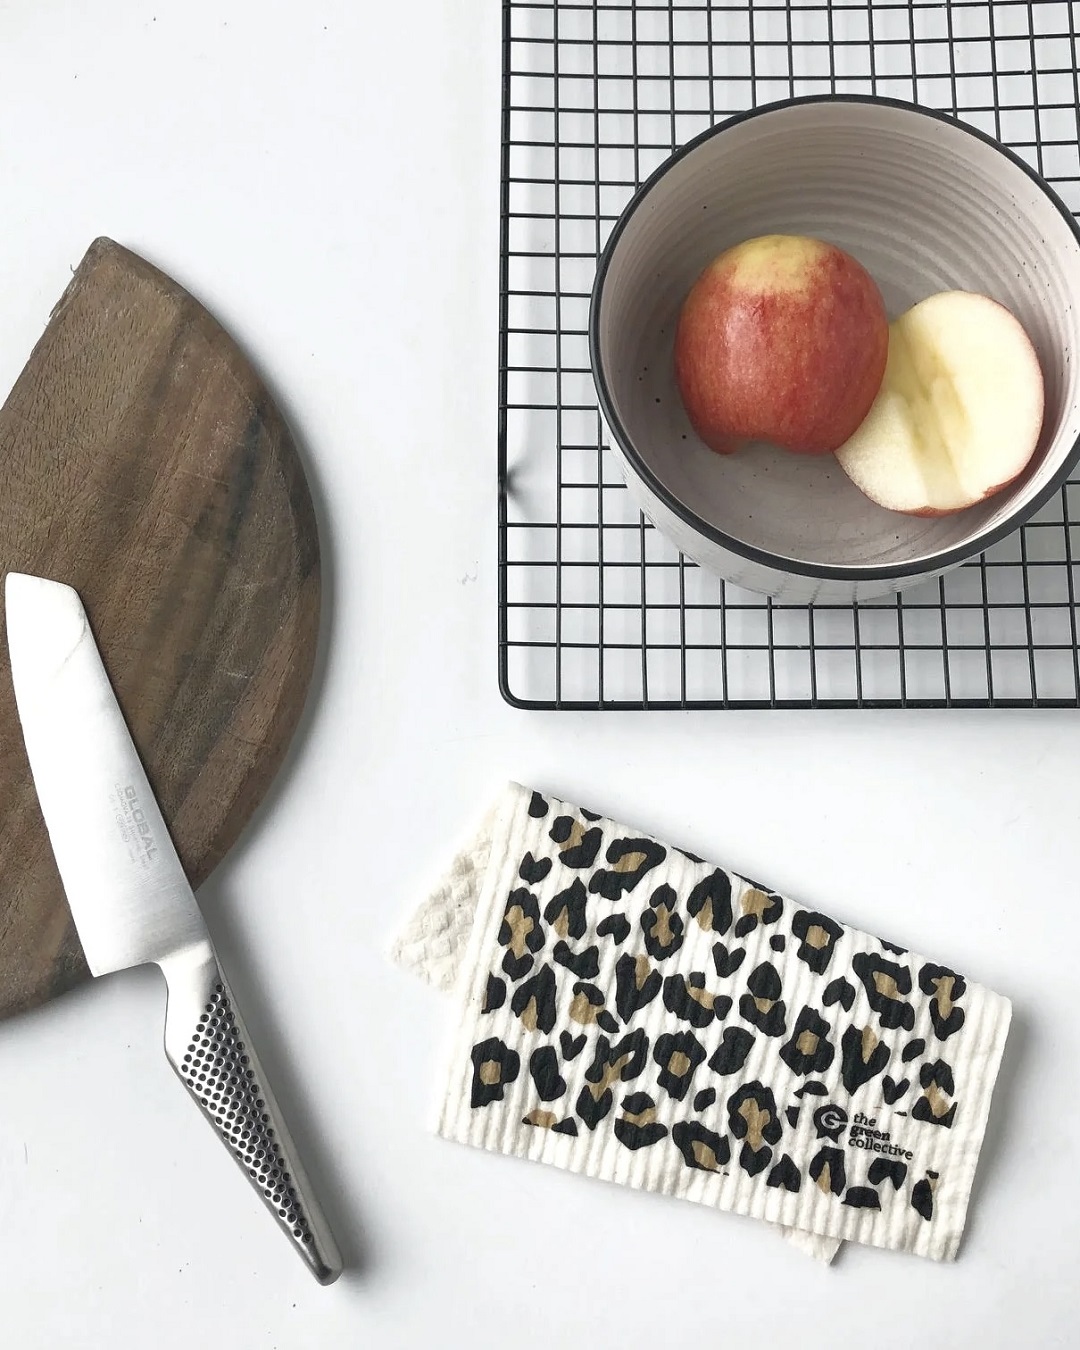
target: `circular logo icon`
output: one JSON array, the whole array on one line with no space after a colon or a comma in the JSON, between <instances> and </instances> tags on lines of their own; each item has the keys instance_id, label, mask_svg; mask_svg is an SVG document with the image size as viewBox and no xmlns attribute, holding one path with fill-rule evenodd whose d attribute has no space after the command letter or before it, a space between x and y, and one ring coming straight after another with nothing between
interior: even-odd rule
<instances>
[{"instance_id":1,"label":"circular logo icon","mask_svg":"<svg viewBox=\"0 0 1080 1350\"><path fill-rule=\"evenodd\" d=\"M841 1108L832 1104L826 1104L818 1109L813 1118L818 1138L828 1138L836 1142L848 1123L848 1114Z\"/></svg>"}]
</instances>

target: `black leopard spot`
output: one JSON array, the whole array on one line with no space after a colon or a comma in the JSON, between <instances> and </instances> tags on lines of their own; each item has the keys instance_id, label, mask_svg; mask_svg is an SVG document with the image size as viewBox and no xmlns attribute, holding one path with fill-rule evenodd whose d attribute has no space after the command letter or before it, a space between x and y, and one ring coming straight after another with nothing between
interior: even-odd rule
<instances>
[{"instance_id":1,"label":"black leopard spot","mask_svg":"<svg viewBox=\"0 0 1080 1350\"><path fill-rule=\"evenodd\" d=\"M545 938L541 923L538 901L527 889L517 888L511 892L507 902L497 940L506 950L503 960L503 970L513 980L518 980L530 971L534 963L533 954L543 947Z\"/></svg>"},{"instance_id":2,"label":"black leopard spot","mask_svg":"<svg viewBox=\"0 0 1080 1350\"><path fill-rule=\"evenodd\" d=\"M744 937L760 925L764 926L777 922L783 913L783 899L775 893L754 885L749 885L739 897L738 906L740 916L735 925L734 934L736 938Z\"/></svg>"},{"instance_id":3,"label":"black leopard spot","mask_svg":"<svg viewBox=\"0 0 1080 1350\"><path fill-rule=\"evenodd\" d=\"M753 1149L747 1141L742 1146L739 1156L740 1166L751 1176L757 1175L768 1165L772 1157L772 1149L766 1145L757 1150Z\"/></svg>"},{"instance_id":4,"label":"black leopard spot","mask_svg":"<svg viewBox=\"0 0 1080 1350\"><path fill-rule=\"evenodd\" d=\"M793 1094L796 1099L800 1099L806 1095L823 1096L828 1096L828 1090L824 1084L814 1081L809 1081L798 1088Z\"/></svg>"},{"instance_id":5,"label":"black leopard spot","mask_svg":"<svg viewBox=\"0 0 1080 1350\"><path fill-rule=\"evenodd\" d=\"M943 1061L939 1060L921 1065L919 1076L920 1085L924 1091L912 1108L911 1115L915 1119L951 1129L956 1113L956 1103L949 1100L955 1091L954 1079L950 1066Z\"/></svg>"},{"instance_id":6,"label":"black leopard spot","mask_svg":"<svg viewBox=\"0 0 1080 1350\"><path fill-rule=\"evenodd\" d=\"M592 1130L610 1111L613 1100L612 1085L617 1081L629 1081L641 1074L647 1061L648 1039L644 1031L638 1028L613 1046L604 1035L597 1040L593 1061L585 1075L586 1083L577 1099L576 1113Z\"/></svg>"},{"instance_id":7,"label":"black leopard spot","mask_svg":"<svg viewBox=\"0 0 1080 1350\"><path fill-rule=\"evenodd\" d=\"M731 880L726 872L718 869L692 887L687 903L687 910L703 930L725 934L732 923L731 892Z\"/></svg>"},{"instance_id":8,"label":"black leopard spot","mask_svg":"<svg viewBox=\"0 0 1080 1350\"><path fill-rule=\"evenodd\" d=\"M583 1034L575 1037L567 1031L561 1031L560 1036L560 1045L565 1061L572 1061L584 1048L588 1038Z\"/></svg>"},{"instance_id":9,"label":"black leopard spot","mask_svg":"<svg viewBox=\"0 0 1080 1350\"><path fill-rule=\"evenodd\" d=\"M926 1043L924 1039L920 1038L916 1038L907 1044L902 1051L902 1062L907 1063L918 1057L925 1051Z\"/></svg>"},{"instance_id":10,"label":"black leopard spot","mask_svg":"<svg viewBox=\"0 0 1080 1350\"><path fill-rule=\"evenodd\" d=\"M629 935L631 931L631 925L624 915L620 913L616 913L609 916L600 922L596 929L598 936L611 936L615 945L621 944Z\"/></svg>"},{"instance_id":11,"label":"black leopard spot","mask_svg":"<svg viewBox=\"0 0 1080 1350\"><path fill-rule=\"evenodd\" d=\"M843 933L843 929L826 916L814 911L797 910L792 921L793 935L801 942L796 955L816 974L824 974L832 958L836 943Z\"/></svg>"},{"instance_id":12,"label":"black leopard spot","mask_svg":"<svg viewBox=\"0 0 1080 1350\"><path fill-rule=\"evenodd\" d=\"M575 1121L569 1118L560 1120L555 1113L539 1108L530 1111L522 1120L522 1124L545 1129L549 1129L554 1133L559 1133L577 1136L577 1126Z\"/></svg>"},{"instance_id":13,"label":"black leopard spot","mask_svg":"<svg viewBox=\"0 0 1080 1350\"><path fill-rule=\"evenodd\" d=\"M822 1147L809 1164L809 1175L823 1193L839 1196L844 1190L846 1183L845 1160L843 1148Z\"/></svg>"},{"instance_id":14,"label":"black leopard spot","mask_svg":"<svg viewBox=\"0 0 1080 1350\"><path fill-rule=\"evenodd\" d=\"M636 1012L653 1000L661 990L662 978L659 972L652 969L646 956L625 954L617 961L615 969L616 977L616 1009L623 1022L628 1023Z\"/></svg>"},{"instance_id":15,"label":"black leopard spot","mask_svg":"<svg viewBox=\"0 0 1080 1350\"><path fill-rule=\"evenodd\" d=\"M601 814L582 807L579 808L579 810L581 815L588 820L594 822L602 818Z\"/></svg>"},{"instance_id":16,"label":"black leopard spot","mask_svg":"<svg viewBox=\"0 0 1080 1350\"><path fill-rule=\"evenodd\" d=\"M732 1001L729 996L712 994L704 988L705 977L703 972L692 972L686 979L681 975L674 975L665 979L663 987L663 1001L667 1010L680 1019L697 1028L707 1027L714 1019L722 1020L730 1009Z\"/></svg>"},{"instance_id":17,"label":"black leopard spot","mask_svg":"<svg viewBox=\"0 0 1080 1350\"><path fill-rule=\"evenodd\" d=\"M478 1108L503 1099L505 1087L516 1080L520 1067L520 1057L515 1051L509 1048L499 1038L491 1038L477 1044L472 1048L470 1056L473 1067L471 1090L471 1107Z\"/></svg>"},{"instance_id":18,"label":"black leopard spot","mask_svg":"<svg viewBox=\"0 0 1080 1350\"><path fill-rule=\"evenodd\" d=\"M835 1046L829 1039L830 1026L815 1010L805 1005L798 1015L790 1040L779 1050L780 1056L793 1072L800 1075L825 1073L835 1057Z\"/></svg>"},{"instance_id":19,"label":"black leopard spot","mask_svg":"<svg viewBox=\"0 0 1080 1350\"><path fill-rule=\"evenodd\" d=\"M905 967L870 953L857 953L852 959L852 968L864 986L871 1009L877 1014L884 1028L910 1031L914 1025L914 1009L904 996L910 993L912 986L911 972Z\"/></svg>"},{"instance_id":20,"label":"black leopard spot","mask_svg":"<svg viewBox=\"0 0 1080 1350\"><path fill-rule=\"evenodd\" d=\"M559 853L560 863L574 869L592 868L602 843L602 831L598 828L587 829L578 821L569 816L560 816L554 822L548 836L556 843L562 845Z\"/></svg>"},{"instance_id":21,"label":"black leopard spot","mask_svg":"<svg viewBox=\"0 0 1080 1350\"><path fill-rule=\"evenodd\" d=\"M785 1108L785 1117L790 1125L793 1129L797 1127L801 1114L800 1107L792 1105Z\"/></svg>"},{"instance_id":22,"label":"black leopard spot","mask_svg":"<svg viewBox=\"0 0 1080 1350\"><path fill-rule=\"evenodd\" d=\"M553 1046L547 1045L537 1048L532 1054L529 1061L530 1073L541 1101L549 1101L557 1099L566 1092L567 1085L559 1072L557 1053Z\"/></svg>"},{"instance_id":23,"label":"black leopard spot","mask_svg":"<svg viewBox=\"0 0 1080 1350\"><path fill-rule=\"evenodd\" d=\"M552 953L554 961L568 969L582 980L595 979L599 971L599 952L597 946L591 946L576 954L564 941L559 941L554 948Z\"/></svg>"},{"instance_id":24,"label":"black leopard spot","mask_svg":"<svg viewBox=\"0 0 1080 1350\"><path fill-rule=\"evenodd\" d=\"M622 1113L614 1123L615 1137L628 1149L635 1150L653 1145L666 1136L668 1132L666 1127L656 1121L655 1103L648 1094L639 1091L624 1098L621 1109Z\"/></svg>"},{"instance_id":25,"label":"black leopard spot","mask_svg":"<svg viewBox=\"0 0 1080 1350\"><path fill-rule=\"evenodd\" d=\"M557 1016L556 1005L556 978L551 966L545 964L533 975L521 983L515 991L511 1000L511 1011L517 1015L527 1030L549 1034L554 1028Z\"/></svg>"},{"instance_id":26,"label":"black leopard spot","mask_svg":"<svg viewBox=\"0 0 1080 1350\"><path fill-rule=\"evenodd\" d=\"M699 865L703 864L704 859L684 849L677 849L676 851L686 858L692 863Z\"/></svg>"},{"instance_id":27,"label":"black leopard spot","mask_svg":"<svg viewBox=\"0 0 1080 1350\"><path fill-rule=\"evenodd\" d=\"M544 916L560 938L571 937L577 939L585 935L587 928L587 893L583 883L576 878L568 888L558 893L545 907Z\"/></svg>"},{"instance_id":28,"label":"black leopard spot","mask_svg":"<svg viewBox=\"0 0 1080 1350\"><path fill-rule=\"evenodd\" d=\"M662 885L653 892L648 905L639 918L647 951L657 961L662 961L680 949L684 939L684 923L676 909L677 897L673 887Z\"/></svg>"},{"instance_id":29,"label":"black leopard spot","mask_svg":"<svg viewBox=\"0 0 1080 1350\"><path fill-rule=\"evenodd\" d=\"M828 1007L839 1001L844 1011L850 1011L854 1003L856 995L855 987L843 977L839 977L828 984L822 995L823 1006Z\"/></svg>"},{"instance_id":30,"label":"black leopard spot","mask_svg":"<svg viewBox=\"0 0 1080 1350\"><path fill-rule=\"evenodd\" d=\"M795 1194L800 1190L802 1177L798 1167L788 1154L784 1153L771 1171L766 1182L767 1187L776 1188L782 1188Z\"/></svg>"},{"instance_id":31,"label":"black leopard spot","mask_svg":"<svg viewBox=\"0 0 1080 1350\"><path fill-rule=\"evenodd\" d=\"M629 838L621 838L612 842L606 852L606 860L613 866L609 869L598 869L593 875L589 884L589 891L612 901L618 901L627 892L634 889L646 874L660 864L666 858L666 849L652 840Z\"/></svg>"},{"instance_id":32,"label":"black leopard spot","mask_svg":"<svg viewBox=\"0 0 1080 1350\"><path fill-rule=\"evenodd\" d=\"M703 1111L716 1102L716 1091L712 1088L707 1088L698 1092L695 1096L693 1102L694 1109L698 1111Z\"/></svg>"},{"instance_id":33,"label":"black leopard spot","mask_svg":"<svg viewBox=\"0 0 1080 1350\"><path fill-rule=\"evenodd\" d=\"M895 955L902 956L908 954L908 950L900 946L893 944L882 939L880 942L881 947Z\"/></svg>"},{"instance_id":34,"label":"black leopard spot","mask_svg":"<svg viewBox=\"0 0 1080 1350\"><path fill-rule=\"evenodd\" d=\"M547 815L549 808L547 801L535 790L532 794L528 810L530 817L537 818L542 818Z\"/></svg>"},{"instance_id":35,"label":"black leopard spot","mask_svg":"<svg viewBox=\"0 0 1080 1350\"><path fill-rule=\"evenodd\" d=\"M770 938L770 946L772 950L779 952L785 951L786 945L786 939L781 933Z\"/></svg>"},{"instance_id":36,"label":"black leopard spot","mask_svg":"<svg viewBox=\"0 0 1080 1350\"><path fill-rule=\"evenodd\" d=\"M873 1029L868 1026L863 1028L849 1027L844 1031L841 1042L841 1073L844 1086L849 1093L853 1093L861 1086L883 1071L891 1056L891 1048L879 1039Z\"/></svg>"},{"instance_id":37,"label":"black leopard spot","mask_svg":"<svg viewBox=\"0 0 1080 1350\"><path fill-rule=\"evenodd\" d=\"M739 1164L751 1175L755 1175L767 1165L771 1158L770 1145L776 1144L781 1137L783 1128L777 1112L773 1091L760 1082L753 1081L735 1090L728 1098L727 1109L729 1129L736 1139L744 1141Z\"/></svg>"},{"instance_id":38,"label":"black leopard spot","mask_svg":"<svg viewBox=\"0 0 1080 1350\"><path fill-rule=\"evenodd\" d=\"M935 1184L929 1177L918 1180L912 1189L910 1205L924 1220L928 1221L932 1220L934 1209L934 1196Z\"/></svg>"},{"instance_id":39,"label":"black leopard spot","mask_svg":"<svg viewBox=\"0 0 1080 1350\"><path fill-rule=\"evenodd\" d=\"M722 978L728 978L737 970L744 960L746 953L745 948L737 948L731 952L721 943L715 943L712 949L712 954L717 973Z\"/></svg>"},{"instance_id":40,"label":"black leopard spot","mask_svg":"<svg viewBox=\"0 0 1080 1350\"><path fill-rule=\"evenodd\" d=\"M910 1081L906 1078L897 1083L890 1075L886 1074L882 1081L882 1094L886 1104L891 1105L900 1099L907 1091L910 1086Z\"/></svg>"},{"instance_id":41,"label":"black leopard spot","mask_svg":"<svg viewBox=\"0 0 1080 1350\"><path fill-rule=\"evenodd\" d=\"M528 885L533 885L541 883L551 870L552 862L550 858L543 857L538 860L534 858L531 852L527 852L519 867L518 877Z\"/></svg>"},{"instance_id":42,"label":"black leopard spot","mask_svg":"<svg viewBox=\"0 0 1080 1350\"><path fill-rule=\"evenodd\" d=\"M506 982L494 974L488 974L482 1009L483 1014L499 1009L504 1003L506 998Z\"/></svg>"},{"instance_id":43,"label":"black leopard spot","mask_svg":"<svg viewBox=\"0 0 1080 1350\"><path fill-rule=\"evenodd\" d=\"M945 1040L960 1030L965 1020L965 1011L956 1005L966 992L966 983L963 977L945 967L928 963L921 968L918 979L920 991L931 996L930 1013L935 1035L941 1040Z\"/></svg>"},{"instance_id":44,"label":"black leopard spot","mask_svg":"<svg viewBox=\"0 0 1080 1350\"><path fill-rule=\"evenodd\" d=\"M653 1057L660 1069L658 1084L675 1100L683 1100L689 1090L696 1069L705 1058L705 1051L690 1031L671 1034L662 1034L656 1039L653 1049Z\"/></svg>"},{"instance_id":45,"label":"black leopard spot","mask_svg":"<svg viewBox=\"0 0 1080 1350\"><path fill-rule=\"evenodd\" d=\"M680 1151L687 1166L691 1168L710 1171L720 1171L730 1160L730 1145L726 1138L706 1128L698 1122L679 1122L672 1126L671 1137L673 1142Z\"/></svg>"},{"instance_id":46,"label":"black leopard spot","mask_svg":"<svg viewBox=\"0 0 1080 1350\"><path fill-rule=\"evenodd\" d=\"M851 1186L848 1190L842 1202L846 1207L880 1210L880 1199L876 1191L868 1187Z\"/></svg>"},{"instance_id":47,"label":"black leopard spot","mask_svg":"<svg viewBox=\"0 0 1080 1350\"><path fill-rule=\"evenodd\" d=\"M770 962L763 962L752 971L747 982L748 992L741 997L738 1010L743 1018L769 1036L779 1036L786 1033L786 1006L781 998L782 986L780 975Z\"/></svg>"},{"instance_id":48,"label":"black leopard spot","mask_svg":"<svg viewBox=\"0 0 1080 1350\"><path fill-rule=\"evenodd\" d=\"M576 981L572 987L573 997L568 1013L569 1018L580 1025L588 1026L593 1023L610 1034L618 1034L619 1024L606 1007L604 994L597 986L586 981Z\"/></svg>"},{"instance_id":49,"label":"black leopard spot","mask_svg":"<svg viewBox=\"0 0 1080 1350\"><path fill-rule=\"evenodd\" d=\"M709 1061L709 1067L722 1076L739 1072L745 1063L755 1039L752 1033L740 1027L728 1027L724 1030L721 1042Z\"/></svg>"},{"instance_id":50,"label":"black leopard spot","mask_svg":"<svg viewBox=\"0 0 1080 1350\"><path fill-rule=\"evenodd\" d=\"M906 1178L907 1172L907 1164L900 1159L876 1158L870 1164L868 1179L871 1185L876 1187L886 1180L891 1180L894 1190L899 1190Z\"/></svg>"}]
</instances>

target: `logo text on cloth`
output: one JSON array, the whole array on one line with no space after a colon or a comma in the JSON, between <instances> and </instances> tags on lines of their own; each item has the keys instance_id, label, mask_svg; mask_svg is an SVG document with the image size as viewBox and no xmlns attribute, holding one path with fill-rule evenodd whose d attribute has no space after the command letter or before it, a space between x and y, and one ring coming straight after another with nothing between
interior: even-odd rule
<instances>
[{"instance_id":1,"label":"logo text on cloth","mask_svg":"<svg viewBox=\"0 0 1080 1350\"><path fill-rule=\"evenodd\" d=\"M913 1153L899 1144L893 1142L891 1131L878 1128L878 1119L857 1111L851 1124L847 1112L839 1106L829 1103L815 1111L813 1121L819 1139L826 1138L852 1148L905 1159L909 1161L913 1160Z\"/></svg>"}]
</instances>

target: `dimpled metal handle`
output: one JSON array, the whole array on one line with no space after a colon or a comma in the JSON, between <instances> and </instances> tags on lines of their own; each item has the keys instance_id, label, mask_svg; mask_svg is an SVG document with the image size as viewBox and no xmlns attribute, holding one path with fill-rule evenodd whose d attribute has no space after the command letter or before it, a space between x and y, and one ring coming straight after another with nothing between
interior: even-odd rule
<instances>
[{"instance_id":1,"label":"dimpled metal handle","mask_svg":"<svg viewBox=\"0 0 1080 1350\"><path fill-rule=\"evenodd\" d=\"M169 987L164 1039L167 1056L183 1083L244 1171L290 1241L320 1283L329 1284L342 1272L340 1253L297 1157L295 1147L271 1092L212 947L207 941L160 962Z\"/></svg>"}]
</instances>

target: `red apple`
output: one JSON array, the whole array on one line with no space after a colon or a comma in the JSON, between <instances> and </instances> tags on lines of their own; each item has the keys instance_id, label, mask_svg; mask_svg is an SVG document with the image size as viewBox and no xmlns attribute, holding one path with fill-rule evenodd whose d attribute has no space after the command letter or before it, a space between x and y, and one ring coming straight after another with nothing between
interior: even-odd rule
<instances>
[{"instance_id":1,"label":"red apple","mask_svg":"<svg viewBox=\"0 0 1080 1350\"><path fill-rule=\"evenodd\" d=\"M867 418L836 455L841 467L867 496L888 509L921 516L939 516L964 509L998 492L1024 471L1037 445L1044 416L1044 381L1036 353L1020 322L1003 306L980 294L956 291L936 294L914 306L891 325L888 362L881 388Z\"/></svg>"},{"instance_id":2,"label":"red apple","mask_svg":"<svg viewBox=\"0 0 1080 1350\"><path fill-rule=\"evenodd\" d=\"M820 454L834 451L851 437L871 407L885 371L888 349L888 322L881 294L871 276L854 258L829 243L798 236L772 235L749 240L721 253L698 278L682 306L675 342L675 378L688 416L700 439L717 452L730 453L743 441L764 440L796 452Z\"/></svg>"}]
</instances>

